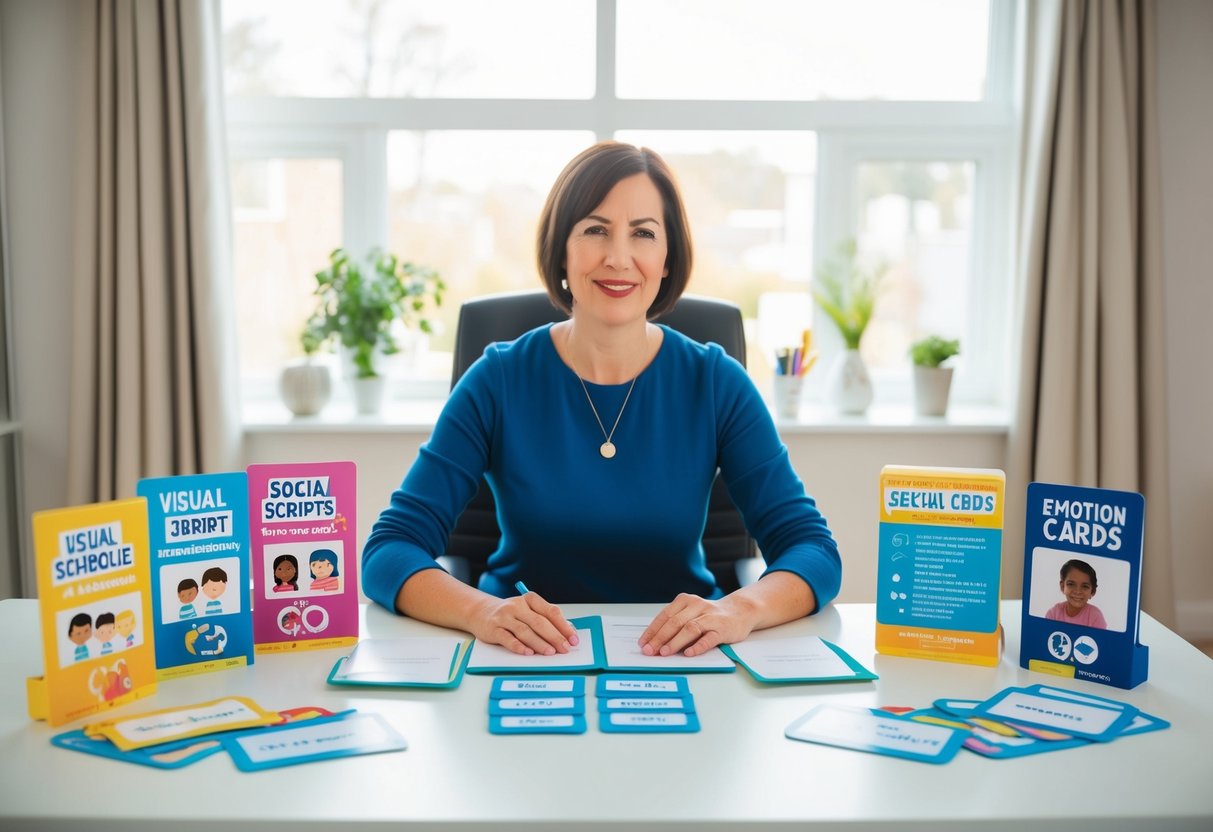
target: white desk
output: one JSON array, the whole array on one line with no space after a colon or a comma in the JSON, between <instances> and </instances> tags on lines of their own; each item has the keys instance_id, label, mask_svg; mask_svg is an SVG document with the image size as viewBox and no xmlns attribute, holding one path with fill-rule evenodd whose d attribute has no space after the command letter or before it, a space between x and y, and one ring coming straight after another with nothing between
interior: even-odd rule
<instances>
[{"instance_id":1,"label":"white desk","mask_svg":"<svg viewBox=\"0 0 1213 832\"><path fill-rule=\"evenodd\" d=\"M937 831L942 828L1108 830L1213 830L1213 661L1149 617L1143 617L1143 641L1151 646L1150 680L1132 692L1025 672L1018 667L1018 602L1005 602L1006 654L996 669L873 655L874 606L843 605L769 633L814 633L834 641L881 676L879 682L761 687L745 673L689 675L703 729L699 734L608 735L598 732L594 713L587 734L574 736L493 736L486 731L490 677L467 675L458 690L328 688L323 679L342 650L261 656L252 667L164 682L156 695L115 713L133 713L243 694L272 709L309 705L379 712L409 740L408 751L243 774L221 753L181 770L161 771L53 748L48 739L60 731L26 719L24 679L41 668L34 601L0 601L0 631L6 635L0 666L0 829L162 830L231 829L285 830L344 829L353 824L407 824L413 830L690 830L899 828ZM1020 759L989 760L965 751L943 767L786 740L783 728L817 703L926 706L940 696L983 699L1009 685L1045 682L1122 699L1174 723L1172 728L1115 742ZM372 608L365 610L361 633L378 637L443 632ZM605 608L568 605L565 613L649 614L657 607L640 605Z\"/></svg>"}]
</instances>

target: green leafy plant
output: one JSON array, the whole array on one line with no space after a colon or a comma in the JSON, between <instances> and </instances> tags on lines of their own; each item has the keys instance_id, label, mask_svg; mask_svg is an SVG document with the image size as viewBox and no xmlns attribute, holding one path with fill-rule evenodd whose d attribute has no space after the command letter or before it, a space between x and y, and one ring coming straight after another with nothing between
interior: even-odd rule
<instances>
[{"instance_id":1,"label":"green leafy plant","mask_svg":"<svg viewBox=\"0 0 1213 832\"><path fill-rule=\"evenodd\" d=\"M840 244L834 255L826 259L818 270L816 281L811 291L817 303L836 325L848 349L857 349L874 312L879 286L887 267L884 263L867 270L858 263L856 240L849 239Z\"/></svg>"},{"instance_id":2,"label":"green leafy plant","mask_svg":"<svg viewBox=\"0 0 1213 832\"><path fill-rule=\"evenodd\" d=\"M399 350L390 328L396 319L427 334L433 332L433 323L427 315L430 309L441 305L445 284L435 270L401 260L396 255L375 250L363 261L356 261L341 247L330 254L328 267L315 274L317 307L306 323L301 334L301 343L305 353L311 356L333 340L352 351L357 378L371 378L377 375L374 364L375 353L392 354Z\"/></svg>"},{"instance_id":3,"label":"green leafy plant","mask_svg":"<svg viewBox=\"0 0 1213 832\"><path fill-rule=\"evenodd\" d=\"M958 339L945 339L935 335L931 335L913 343L909 349L909 355L914 365L935 368L939 367L942 363L960 352L960 344Z\"/></svg>"}]
</instances>

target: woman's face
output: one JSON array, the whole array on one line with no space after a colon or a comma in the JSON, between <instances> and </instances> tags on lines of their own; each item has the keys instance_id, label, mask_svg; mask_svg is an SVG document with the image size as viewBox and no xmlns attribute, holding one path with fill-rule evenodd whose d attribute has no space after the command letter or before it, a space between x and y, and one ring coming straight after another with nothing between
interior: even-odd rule
<instances>
[{"instance_id":1,"label":"woman's face","mask_svg":"<svg viewBox=\"0 0 1213 832\"><path fill-rule=\"evenodd\" d=\"M284 560L275 567L274 571L275 577L284 583L289 583L295 579L297 571L295 566L288 560Z\"/></svg>"},{"instance_id":2,"label":"woman's face","mask_svg":"<svg viewBox=\"0 0 1213 832\"><path fill-rule=\"evenodd\" d=\"M611 326L645 319L667 273L666 262L668 247L667 230L664 226L664 208L660 192L646 174L636 174L617 183L598 207L575 224L566 244L565 267L570 291L574 297L573 313L578 319L593 318Z\"/></svg>"},{"instance_id":3,"label":"woman's face","mask_svg":"<svg viewBox=\"0 0 1213 832\"><path fill-rule=\"evenodd\" d=\"M312 560L310 565L313 576L317 579L321 579L329 577L333 571L333 566L331 562L326 559Z\"/></svg>"},{"instance_id":4,"label":"woman's face","mask_svg":"<svg viewBox=\"0 0 1213 832\"><path fill-rule=\"evenodd\" d=\"M1095 593L1095 589L1089 575L1079 569L1071 568L1061 582L1061 590L1072 608L1077 609L1084 607Z\"/></svg>"}]
</instances>

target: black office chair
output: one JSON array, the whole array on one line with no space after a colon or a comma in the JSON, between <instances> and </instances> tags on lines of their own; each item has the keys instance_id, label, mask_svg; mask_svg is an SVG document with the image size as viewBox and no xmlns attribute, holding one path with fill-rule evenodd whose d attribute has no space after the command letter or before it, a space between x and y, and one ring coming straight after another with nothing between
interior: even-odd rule
<instances>
[{"instance_id":1,"label":"black office chair","mask_svg":"<svg viewBox=\"0 0 1213 832\"><path fill-rule=\"evenodd\" d=\"M544 291L529 291L479 297L463 304L458 319L451 384L451 388L491 342L512 340L529 330L553 322L565 320L568 316L554 307ZM708 565L722 590L727 593L755 579L763 571L753 538L748 534L741 516L718 473L711 492L708 515L702 540ZM450 573L474 586L500 540L495 501L487 483L482 478L477 492L458 520L448 543L447 555L439 560ZM747 358L741 315L736 306L716 299L685 296L659 321L697 341L717 343L731 356L744 365Z\"/></svg>"}]
</instances>

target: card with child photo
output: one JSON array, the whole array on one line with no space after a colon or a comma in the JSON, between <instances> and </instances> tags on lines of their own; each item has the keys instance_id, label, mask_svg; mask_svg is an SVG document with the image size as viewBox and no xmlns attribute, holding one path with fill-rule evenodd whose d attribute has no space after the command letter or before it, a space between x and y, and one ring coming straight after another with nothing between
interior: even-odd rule
<instances>
[{"instance_id":1,"label":"card with child photo","mask_svg":"<svg viewBox=\"0 0 1213 832\"><path fill-rule=\"evenodd\" d=\"M1024 668L1131 689L1145 680L1148 667L1148 649L1138 643L1142 549L1145 505L1139 493L1032 482L1027 491L1028 508L1025 531L1024 586L1020 663Z\"/></svg>"}]
</instances>

